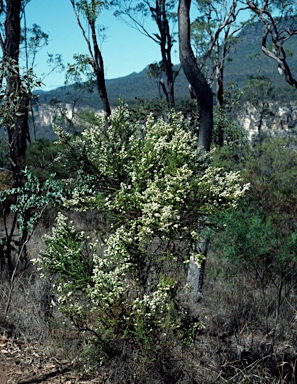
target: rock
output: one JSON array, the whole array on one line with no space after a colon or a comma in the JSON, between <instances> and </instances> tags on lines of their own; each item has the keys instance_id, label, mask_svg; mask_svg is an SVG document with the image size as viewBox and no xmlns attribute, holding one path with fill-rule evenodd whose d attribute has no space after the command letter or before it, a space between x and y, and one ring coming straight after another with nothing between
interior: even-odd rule
<instances>
[{"instance_id":1,"label":"rock","mask_svg":"<svg viewBox=\"0 0 297 384\"><path fill-rule=\"evenodd\" d=\"M297 104L292 102L286 105L280 105L276 103L259 103L258 107L248 102L243 107L236 115L236 119L238 122L244 129L247 133L248 139L252 141L258 138L260 134L263 136L267 136L288 137L297 133Z\"/></svg>"}]
</instances>

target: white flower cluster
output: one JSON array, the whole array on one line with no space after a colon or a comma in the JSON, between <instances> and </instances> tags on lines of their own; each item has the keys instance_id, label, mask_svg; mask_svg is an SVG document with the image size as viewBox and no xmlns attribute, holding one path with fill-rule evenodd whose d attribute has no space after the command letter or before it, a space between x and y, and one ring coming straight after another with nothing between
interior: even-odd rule
<instances>
[{"instance_id":1,"label":"white flower cluster","mask_svg":"<svg viewBox=\"0 0 297 384\"><path fill-rule=\"evenodd\" d=\"M155 323L154 324L161 328L165 325L164 320L170 311L172 305L171 300L170 291L173 289L172 284L165 285L163 284L159 284L156 290L140 297L135 298L132 303L131 312L131 318L133 318L135 322L134 325L135 327L139 326L138 321L145 321L149 324ZM149 328L147 331L149 332L154 329Z\"/></svg>"},{"instance_id":2,"label":"white flower cluster","mask_svg":"<svg viewBox=\"0 0 297 384\"><path fill-rule=\"evenodd\" d=\"M206 258L205 257L203 254L196 252L193 249L190 253L190 257L189 261L193 263L197 266L198 269L200 269L202 261Z\"/></svg>"},{"instance_id":3,"label":"white flower cluster","mask_svg":"<svg viewBox=\"0 0 297 384\"><path fill-rule=\"evenodd\" d=\"M102 209L109 214L114 226L107 229L108 236L103 253L97 256L91 246L87 247L93 254L93 266L92 275L85 291L95 307L103 311L105 317L111 307L115 310L111 313L120 313L120 308L124 308L126 323L130 318L134 323L141 319L157 325L161 330L165 325L165 319L182 289L186 278L178 277L184 271L185 265L191 261L200 266L203 256L191 249L193 241L198 241L200 237L199 225L208 216L221 210L234 207L249 186L243 185L239 172L226 173L220 168L207 166L208 155L202 159L201 155L182 115L174 113L169 116L167 121L161 119L157 121L150 115L145 126L132 122L127 107L122 106L115 110L110 118L110 125L106 127L105 120L100 116L96 116L98 126L89 127L77 141L77 145L85 149L89 162L98 173L93 177L82 177L72 190L70 198L64 199L64 206L82 209ZM75 240L64 249L56 248L53 241L49 242L45 259L49 266L67 276L67 265L71 265L71 260L79 260L81 249L78 243L80 238L72 224L66 223L66 218L62 215L58 215L57 224L53 231L51 240L65 238L72 233ZM68 295L70 288L61 285L64 296L60 299L72 306ZM57 252L63 252L63 258L55 257ZM177 318L174 327L180 324ZM113 324L118 319L110 319Z\"/></svg>"},{"instance_id":4,"label":"white flower cluster","mask_svg":"<svg viewBox=\"0 0 297 384\"><path fill-rule=\"evenodd\" d=\"M72 137L70 133L66 132L64 129L59 126L58 126L55 124L53 124L53 130L55 134L59 137L59 142L63 143L68 142L71 138Z\"/></svg>"},{"instance_id":5,"label":"white flower cluster","mask_svg":"<svg viewBox=\"0 0 297 384\"><path fill-rule=\"evenodd\" d=\"M165 235L177 228L180 218L179 211L184 204L190 189L190 181L193 176L193 171L190 167L196 155L193 150L194 144L189 132L182 128L183 119L181 113L171 116L171 123L160 120L155 122L152 116L149 116L144 132L144 137L142 141L135 137L133 148L133 153L137 161L127 161L125 171L127 182L122 182L119 189L115 194L112 199L108 198L106 202L108 208L123 213L135 210L139 231L145 236L152 235L156 232ZM129 143L133 143L132 138Z\"/></svg>"},{"instance_id":6,"label":"white flower cluster","mask_svg":"<svg viewBox=\"0 0 297 384\"><path fill-rule=\"evenodd\" d=\"M115 234L110 236L107 242L107 248L102 257L94 256L93 283L89 290L89 294L94 303L95 303L102 308L113 305L121 300L123 295L125 295L129 287L126 278L127 272L131 266L131 263L129 262L130 256L127 250L127 244L133 243L133 239L128 235L123 227L122 227L117 230Z\"/></svg>"},{"instance_id":7,"label":"white flower cluster","mask_svg":"<svg viewBox=\"0 0 297 384\"><path fill-rule=\"evenodd\" d=\"M71 198L67 197L68 198L62 197L62 203L65 208L72 208L76 209L80 211L85 211L96 206L96 203L97 199L95 193L94 193L93 197L88 194L84 193L84 192L82 188L77 188L77 187L73 189L72 190Z\"/></svg>"},{"instance_id":8,"label":"white flower cluster","mask_svg":"<svg viewBox=\"0 0 297 384\"><path fill-rule=\"evenodd\" d=\"M56 224L52 230L52 235L45 234L43 238L47 246L46 252L43 254L42 263L46 265L49 269L57 270L61 267L61 270L65 269L65 264L73 262L78 254L80 254L81 250L79 246L74 247L73 243L69 244L62 240L70 236L73 236L77 238L77 244L84 240L84 232L77 233L74 225L72 221L69 222L66 216L59 212L56 219ZM59 252L63 252L63 261L61 260Z\"/></svg>"},{"instance_id":9,"label":"white flower cluster","mask_svg":"<svg viewBox=\"0 0 297 384\"><path fill-rule=\"evenodd\" d=\"M198 189L202 191L202 198L204 209L209 212L215 212L220 209L223 210L231 207L235 208L239 199L243 196L247 189L249 189L250 184L242 184L242 179L239 172L229 171L231 172L224 172L221 168L209 166L201 177L198 183Z\"/></svg>"},{"instance_id":10,"label":"white flower cluster","mask_svg":"<svg viewBox=\"0 0 297 384\"><path fill-rule=\"evenodd\" d=\"M110 178L111 180L118 179L120 175L124 173L126 167L129 166L129 162L134 161L133 153L137 152L138 139L136 139L135 134L137 128L129 120L129 113L126 105L113 109L110 119L110 125L106 127L105 119L101 116L96 120L98 125L92 126L82 132L83 146L88 156L88 160L93 164L94 164L104 178Z\"/></svg>"}]
</instances>

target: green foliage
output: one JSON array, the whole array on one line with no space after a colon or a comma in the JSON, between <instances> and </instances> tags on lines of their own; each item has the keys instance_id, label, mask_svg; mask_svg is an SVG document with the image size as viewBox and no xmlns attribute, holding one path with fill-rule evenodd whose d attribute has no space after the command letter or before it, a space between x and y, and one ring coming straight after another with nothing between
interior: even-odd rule
<instances>
[{"instance_id":1,"label":"green foliage","mask_svg":"<svg viewBox=\"0 0 297 384\"><path fill-rule=\"evenodd\" d=\"M258 108L267 108L271 95L273 91L273 88L271 84L271 80L267 76L260 74L262 75L253 75L248 78L243 89L243 100L249 102L253 105Z\"/></svg>"},{"instance_id":2,"label":"green foliage","mask_svg":"<svg viewBox=\"0 0 297 384\"><path fill-rule=\"evenodd\" d=\"M90 241L59 213L51 236L45 238L46 247L38 263L44 272L57 277L56 286L59 306L80 329L88 329L100 341L100 345L120 349L123 342L128 341L149 349L153 347L155 352L175 336L179 340L189 341L201 324L195 315L184 304L187 300L187 284L186 271L190 259L199 265L201 257L193 247L206 220L210 223L213 213L233 208L248 186L242 185L239 173L235 172L226 173L220 168L210 166L209 156L202 157L188 127L188 121L179 113L170 113L166 119L155 120L150 114L145 124L134 119L125 105L121 105L111 114L109 127L106 125L104 116L96 114L85 114L89 122L81 135L73 137L56 126L61 142L68 147L68 151L61 154L64 163L73 162L77 170L77 176L64 182L64 196L59 195L59 201L63 208L80 211L92 210L108 217L106 231L92 232Z\"/></svg>"},{"instance_id":3,"label":"green foliage","mask_svg":"<svg viewBox=\"0 0 297 384\"><path fill-rule=\"evenodd\" d=\"M63 183L53 179L54 175L52 175L43 183L32 173L27 169L25 169L23 176L26 181L24 186L5 190L0 193L0 203L5 202L8 198L13 199L14 202L11 206L11 210L17 212L19 225L19 232L17 236L21 237L24 232L31 231L37 223L43 212L48 205L60 205L62 197L67 194Z\"/></svg>"},{"instance_id":4,"label":"green foliage","mask_svg":"<svg viewBox=\"0 0 297 384\"><path fill-rule=\"evenodd\" d=\"M74 58L75 64L68 64L66 75L66 84L72 84L70 83L80 84L86 81L86 86L89 87L95 81L95 77L93 69L91 64L91 60L92 60L90 56L86 54L75 54L73 58Z\"/></svg>"},{"instance_id":5,"label":"green foliage","mask_svg":"<svg viewBox=\"0 0 297 384\"><path fill-rule=\"evenodd\" d=\"M237 268L243 268L252 271L255 279L259 281L263 286L272 283L277 284L281 281L283 285L290 284L296 277L297 250L296 233L296 219L294 213L297 206L296 181L297 165L295 154L288 142L278 139L270 139L255 147L245 158L245 169L244 178L245 182L250 182L251 187L236 212L223 214L224 232L215 240L220 248L222 256L230 261L229 268L235 272Z\"/></svg>"},{"instance_id":6,"label":"green foliage","mask_svg":"<svg viewBox=\"0 0 297 384\"><path fill-rule=\"evenodd\" d=\"M1 173L0 203L3 211L3 230L0 241L1 248L0 263L0 267L4 278L9 278L12 282L22 265L27 265L28 260L27 258L26 245L33 234L38 222L46 208L51 205L58 205L62 196L65 196L66 191L62 192L64 187L51 177L42 184L27 168L22 174L22 180L27 182L21 187L9 189L12 185L12 181L9 174ZM5 181L8 185L4 185Z\"/></svg>"},{"instance_id":7,"label":"green foliage","mask_svg":"<svg viewBox=\"0 0 297 384\"><path fill-rule=\"evenodd\" d=\"M44 264L45 262L49 273L58 273L58 281L67 282L67 288L71 288L71 283L73 283L75 289L85 289L91 280L92 268L92 257L86 258L84 255L85 244L89 243L89 239L82 233L77 233L73 223L67 221L66 217L59 213L57 217L56 223L51 236L44 236L45 245L47 250L45 254L42 254ZM63 239L63 242L59 241L55 241L57 240Z\"/></svg>"},{"instance_id":8,"label":"green foliage","mask_svg":"<svg viewBox=\"0 0 297 384\"><path fill-rule=\"evenodd\" d=\"M212 140L214 144L219 144L219 131L223 132L224 142L225 145L228 145L228 151L232 147L236 147L245 144L247 141L246 133L234 120L230 118L230 113L224 108L216 107L214 109L214 123Z\"/></svg>"},{"instance_id":9,"label":"green foliage","mask_svg":"<svg viewBox=\"0 0 297 384\"><path fill-rule=\"evenodd\" d=\"M80 0L75 2L78 10L84 15L84 17L88 20L96 21L103 7L107 5L107 1L95 0L90 1L86 0Z\"/></svg>"},{"instance_id":10,"label":"green foliage","mask_svg":"<svg viewBox=\"0 0 297 384\"><path fill-rule=\"evenodd\" d=\"M235 274L238 269L242 267L253 272L256 271L262 278L266 271L265 266L269 264L269 258L271 247L275 247L277 245L276 234L269 219L266 220L262 215L246 207L243 211L241 210L224 215L223 219L224 227L224 234L222 244L222 251L225 257L231 261L232 274ZM230 239L232 241L226 241L226 239Z\"/></svg>"},{"instance_id":11,"label":"green foliage","mask_svg":"<svg viewBox=\"0 0 297 384\"><path fill-rule=\"evenodd\" d=\"M26 31L23 31L23 35L21 37L21 43L25 45L25 49L27 57L26 58L27 63L30 59L30 67L34 68L36 55L41 48L47 45L48 45L49 36L47 33L43 32L40 26L36 24L32 24L32 28L27 28Z\"/></svg>"},{"instance_id":12,"label":"green foliage","mask_svg":"<svg viewBox=\"0 0 297 384\"><path fill-rule=\"evenodd\" d=\"M15 60L9 59L1 61L0 68L0 75L3 80L1 84L0 93L1 100L0 111L0 126L9 129L13 129L14 127L16 116L22 116L27 112L28 106L28 99L33 98L32 91L41 86L41 81L37 79L32 69L23 69L17 64ZM12 91L11 87L7 87L8 79L16 78L20 77L21 86L19 90Z\"/></svg>"},{"instance_id":13,"label":"green foliage","mask_svg":"<svg viewBox=\"0 0 297 384\"><path fill-rule=\"evenodd\" d=\"M54 142L47 140L40 139L29 144L27 149L26 156L26 161L27 167L40 179L38 180L44 181L49 178L51 174L55 174L57 178L68 178L71 174L71 169L65 167L58 161L56 159L59 153L63 150L63 146Z\"/></svg>"},{"instance_id":14,"label":"green foliage","mask_svg":"<svg viewBox=\"0 0 297 384\"><path fill-rule=\"evenodd\" d=\"M214 21L208 20L205 16L201 16L196 18L194 22L191 23L191 38L193 46L195 51L196 57L203 56L206 52L208 48L210 36L212 35L215 29L216 25Z\"/></svg>"}]
</instances>

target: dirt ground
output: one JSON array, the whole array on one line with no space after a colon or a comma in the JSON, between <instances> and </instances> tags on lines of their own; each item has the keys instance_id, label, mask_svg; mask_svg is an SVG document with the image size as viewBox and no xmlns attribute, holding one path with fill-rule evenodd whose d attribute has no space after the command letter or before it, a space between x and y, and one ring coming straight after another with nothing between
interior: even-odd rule
<instances>
[{"instance_id":1,"label":"dirt ground","mask_svg":"<svg viewBox=\"0 0 297 384\"><path fill-rule=\"evenodd\" d=\"M0 364L0 384L7 384L7 371L5 366Z\"/></svg>"},{"instance_id":2,"label":"dirt ground","mask_svg":"<svg viewBox=\"0 0 297 384\"><path fill-rule=\"evenodd\" d=\"M53 355L49 356L43 351L44 347L35 343L26 343L25 341L10 339L4 335L0 337L0 384L32 384L36 383L67 384L74 384L78 383L82 384L91 383L95 383L99 384L108 382L108 379L96 374L88 375L84 374L77 363L60 359Z\"/></svg>"}]
</instances>

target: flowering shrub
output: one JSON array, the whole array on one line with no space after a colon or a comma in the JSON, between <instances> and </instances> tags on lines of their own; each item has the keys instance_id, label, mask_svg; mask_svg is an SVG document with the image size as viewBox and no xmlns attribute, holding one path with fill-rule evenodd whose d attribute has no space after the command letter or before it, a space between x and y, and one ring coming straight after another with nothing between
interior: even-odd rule
<instances>
[{"instance_id":1,"label":"flowering shrub","mask_svg":"<svg viewBox=\"0 0 297 384\"><path fill-rule=\"evenodd\" d=\"M181 113L171 113L166 121L162 119L155 121L152 115L148 117L145 125L132 120L127 107L122 105L113 112L107 127L104 117L95 115L80 137L73 138L60 132L61 141L68 145L69 151L64 155L64 162L71 161L76 165L78 172L76 180L66 180L68 195L62 198L62 207L78 211L96 210L109 216L108 227L104 235L97 238L97 246L87 240L83 234L77 233L72 223L68 223L65 217L59 214L52 235L45 238L46 247L40 262L42 268L49 273L58 275L58 290L59 301L69 313L82 313L81 303L91 302L90 307L97 321L92 326L93 332L110 345L125 339L148 346L162 344L172 333L184 339L195 333L195 329L201 325L187 308L187 285L186 270L191 259L198 263L203 255L196 254L193 245L199 238L200 230L213 213L234 207L248 186L242 184L239 172L226 173L220 168L209 166L211 154L202 156Z\"/></svg>"}]
</instances>

